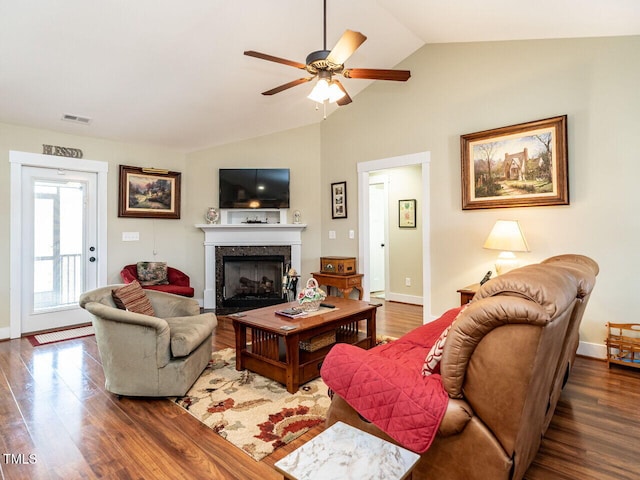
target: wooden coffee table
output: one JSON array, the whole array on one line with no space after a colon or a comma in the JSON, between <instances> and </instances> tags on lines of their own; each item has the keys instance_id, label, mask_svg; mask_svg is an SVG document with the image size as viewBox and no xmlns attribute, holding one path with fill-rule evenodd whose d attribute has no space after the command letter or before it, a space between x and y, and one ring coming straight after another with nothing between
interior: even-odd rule
<instances>
[{"instance_id":1,"label":"wooden coffee table","mask_svg":"<svg viewBox=\"0 0 640 480\"><path fill-rule=\"evenodd\" d=\"M313 345L315 340L335 332L336 343L348 343L368 349L376 345L376 307L367 302L336 297L327 297L325 303L335 305L334 309L321 308L320 312L312 312L307 316L294 319L278 315L275 311L297 306L297 302L287 303L257 309L230 316L234 324L236 349L236 370L247 369L286 385L287 390L291 393L295 393L300 385L318 377L322 363L333 344L323 346L314 351L305 351L300 348L300 342Z\"/></svg>"}]
</instances>

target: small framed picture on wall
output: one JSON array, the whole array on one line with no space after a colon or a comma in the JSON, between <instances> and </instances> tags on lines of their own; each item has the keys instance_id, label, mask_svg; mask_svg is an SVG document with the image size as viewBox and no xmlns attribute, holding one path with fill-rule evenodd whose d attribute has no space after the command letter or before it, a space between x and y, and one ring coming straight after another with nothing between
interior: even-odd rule
<instances>
[{"instance_id":1,"label":"small framed picture on wall","mask_svg":"<svg viewBox=\"0 0 640 480\"><path fill-rule=\"evenodd\" d=\"M404 200L399 200L399 228L416 228L416 199L406 199Z\"/></svg>"},{"instance_id":2,"label":"small framed picture on wall","mask_svg":"<svg viewBox=\"0 0 640 480\"><path fill-rule=\"evenodd\" d=\"M341 182L333 183L331 185L332 219L343 218L347 218L347 202L346 181Z\"/></svg>"}]
</instances>

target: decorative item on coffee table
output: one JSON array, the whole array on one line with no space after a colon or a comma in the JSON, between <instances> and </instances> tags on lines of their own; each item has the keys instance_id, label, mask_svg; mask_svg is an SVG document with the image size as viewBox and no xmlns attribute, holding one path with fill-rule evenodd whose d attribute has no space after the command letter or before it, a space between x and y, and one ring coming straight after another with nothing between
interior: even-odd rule
<instances>
[{"instance_id":1,"label":"decorative item on coffee table","mask_svg":"<svg viewBox=\"0 0 640 480\"><path fill-rule=\"evenodd\" d=\"M322 301L326 298L326 294L323 290L319 288L318 283L314 278L307 279L306 287L302 289L298 296L298 301L301 309L307 312L312 312L318 310Z\"/></svg>"}]
</instances>

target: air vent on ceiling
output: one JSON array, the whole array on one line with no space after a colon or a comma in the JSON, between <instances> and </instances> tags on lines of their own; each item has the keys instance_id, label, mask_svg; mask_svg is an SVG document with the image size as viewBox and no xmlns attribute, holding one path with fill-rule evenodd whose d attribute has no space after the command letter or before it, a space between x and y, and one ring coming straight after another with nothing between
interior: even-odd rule
<instances>
[{"instance_id":1,"label":"air vent on ceiling","mask_svg":"<svg viewBox=\"0 0 640 480\"><path fill-rule=\"evenodd\" d=\"M90 118L76 115L68 114L63 114L62 119L62 120L72 122L78 123L86 125L90 124L91 120Z\"/></svg>"}]
</instances>

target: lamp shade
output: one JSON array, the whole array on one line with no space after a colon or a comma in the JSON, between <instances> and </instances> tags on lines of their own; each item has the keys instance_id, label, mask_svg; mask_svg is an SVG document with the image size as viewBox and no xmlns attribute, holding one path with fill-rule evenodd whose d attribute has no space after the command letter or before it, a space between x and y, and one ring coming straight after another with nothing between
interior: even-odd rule
<instances>
[{"instance_id":1,"label":"lamp shade","mask_svg":"<svg viewBox=\"0 0 640 480\"><path fill-rule=\"evenodd\" d=\"M530 251L525 237L521 229L518 221L514 220L497 220L482 248L504 251L517 252L528 252Z\"/></svg>"}]
</instances>

